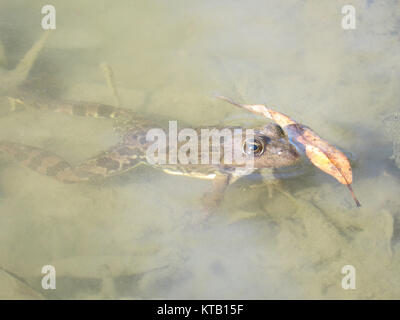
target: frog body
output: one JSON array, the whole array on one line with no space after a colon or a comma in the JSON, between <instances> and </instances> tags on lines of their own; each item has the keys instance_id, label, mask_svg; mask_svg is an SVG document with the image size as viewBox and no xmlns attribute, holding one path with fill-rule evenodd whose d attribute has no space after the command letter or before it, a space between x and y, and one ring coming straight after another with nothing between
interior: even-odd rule
<instances>
[{"instance_id":1,"label":"frog body","mask_svg":"<svg viewBox=\"0 0 400 320\"><path fill-rule=\"evenodd\" d=\"M146 157L146 152L151 144L146 137L150 129L161 127L155 121L146 119L129 109L98 103L57 100L42 98L38 98L26 93L19 93L17 89L27 76L28 72L40 50L43 46L48 34L44 34L25 56L15 69L7 72L0 82L6 85L5 95L12 93L11 105L13 110L19 105L30 107L43 111L52 111L71 115L113 119L115 128L122 133L121 141L107 150L91 158L76 166L72 166L64 159L49 151L33 146L26 145L10 141L0 140L0 150L12 156L22 164L40 173L53 177L62 183L71 183L95 181L126 172L142 164L149 164ZM242 154L244 161L240 163L234 161L229 163L220 158L217 163L194 163L184 164L180 163L150 164L169 174L177 174L197 178L213 180L212 202L218 203L222 198L222 194L227 185L242 176L247 175L259 169L268 168L277 168L294 165L300 158L298 151L290 142L281 128L275 124L269 124L262 127L254 129L254 136L249 140L244 134L240 138L238 144L234 145L234 151ZM213 147L199 152L199 159L207 152L210 160L213 156ZM233 130L242 128L234 127L223 128ZM196 128L195 132L200 133L203 128ZM168 148L161 152L168 152ZM222 144L220 150L224 150ZM180 142L178 147L184 143ZM251 160L251 166L248 165Z\"/></svg>"}]
</instances>

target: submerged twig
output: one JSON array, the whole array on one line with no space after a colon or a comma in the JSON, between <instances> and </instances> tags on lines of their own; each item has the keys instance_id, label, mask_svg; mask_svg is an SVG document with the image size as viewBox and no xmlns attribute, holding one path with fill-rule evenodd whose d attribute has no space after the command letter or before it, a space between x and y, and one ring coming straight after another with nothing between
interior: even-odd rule
<instances>
[{"instance_id":1,"label":"submerged twig","mask_svg":"<svg viewBox=\"0 0 400 320\"><path fill-rule=\"evenodd\" d=\"M15 75L19 82L21 82L25 80L35 61L39 53L43 47L46 41L50 34L50 31L45 31L41 37L24 56L13 71L11 72L15 74Z\"/></svg>"},{"instance_id":2,"label":"submerged twig","mask_svg":"<svg viewBox=\"0 0 400 320\"><path fill-rule=\"evenodd\" d=\"M119 95L117 89L114 78L114 74L112 69L110 65L108 63L104 62L100 64L100 66L103 72L107 82L108 87L112 90L112 93L115 101L116 107L121 107L121 100Z\"/></svg>"}]
</instances>

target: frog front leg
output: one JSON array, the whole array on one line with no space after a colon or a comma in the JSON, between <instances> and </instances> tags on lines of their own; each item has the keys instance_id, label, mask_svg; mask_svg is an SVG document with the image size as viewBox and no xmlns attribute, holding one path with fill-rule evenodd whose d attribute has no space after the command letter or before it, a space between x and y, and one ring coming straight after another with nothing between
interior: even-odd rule
<instances>
[{"instance_id":1,"label":"frog front leg","mask_svg":"<svg viewBox=\"0 0 400 320\"><path fill-rule=\"evenodd\" d=\"M203 198L202 199L202 203L204 207L205 208L212 211L216 209L220 204L223 199L224 195L226 189L230 183L231 179L231 175L227 174L218 174L212 181L212 187L210 191L204 194Z\"/></svg>"},{"instance_id":2,"label":"frog front leg","mask_svg":"<svg viewBox=\"0 0 400 320\"><path fill-rule=\"evenodd\" d=\"M113 147L97 156L90 159L77 166L72 166L62 158L53 153L37 147L6 141L0 141L0 151L7 153L23 165L39 173L53 177L59 181L65 183L73 183L98 180L119 174L134 168L142 163L145 157L140 149L132 146L126 146L121 144Z\"/></svg>"},{"instance_id":3,"label":"frog front leg","mask_svg":"<svg viewBox=\"0 0 400 320\"><path fill-rule=\"evenodd\" d=\"M224 194L229 184L233 182L232 176L229 174L217 174L215 178L212 181L212 186L211 190L203 195L201 202L201 208L200 213L192 217L192 224L197 225L195 224L200 224L206 221L219 207L224 197Z\"/></svg>"}]
</instances>

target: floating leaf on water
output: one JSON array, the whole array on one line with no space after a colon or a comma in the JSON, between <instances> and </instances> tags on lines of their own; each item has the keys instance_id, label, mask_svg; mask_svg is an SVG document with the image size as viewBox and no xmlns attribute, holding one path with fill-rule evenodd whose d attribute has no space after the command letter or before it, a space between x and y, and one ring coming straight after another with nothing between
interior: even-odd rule
<instances>
[{"instance_id":1,"label":"floating leaf on water","mask_svg":"<svg viewBox=\"0 0 400 320\"><path fill-rule=\"evenodd\" d=\"M352 171L350 163L346 156L340 151L319 136L311 129L295 121L289 117L281 113L268 108L264 105L242 105L222 96L217 96L217 98L224 100L232 104L273 120L284 129L291 141L301 147L304 148L306 155L315 166L321 170L337 179L341 183L347 186L357 206L360 207L361 205L355 195L351 185L352 181Z\"/></svg>"}]
</instances>

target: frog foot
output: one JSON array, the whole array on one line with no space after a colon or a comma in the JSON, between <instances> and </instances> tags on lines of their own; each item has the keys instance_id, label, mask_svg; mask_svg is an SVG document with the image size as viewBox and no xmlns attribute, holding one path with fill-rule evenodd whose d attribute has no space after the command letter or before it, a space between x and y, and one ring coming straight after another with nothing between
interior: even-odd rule
<instances>
[{"instance_id":1,"label":"frog foot","mask_svg":"<svg viewBox=\"0 0 400 320\"><path fill-rule=\"evenodd\" d=\"M258 184L249 186L250 189L267 188L268 196L271 200L274 196L276 192L284 195L290 199L293 200L294 198L291 194L286 191L285 190L282 185L283 185L283 181L279 179L275 179L277 180L270 181L269 180L267 184Z\"/></svg>"}]
</instances>

